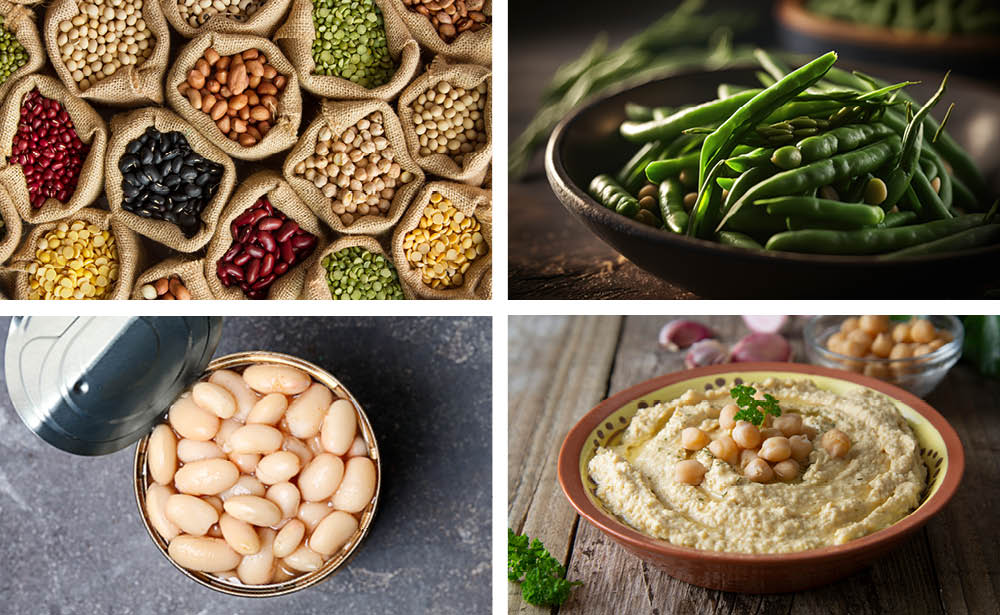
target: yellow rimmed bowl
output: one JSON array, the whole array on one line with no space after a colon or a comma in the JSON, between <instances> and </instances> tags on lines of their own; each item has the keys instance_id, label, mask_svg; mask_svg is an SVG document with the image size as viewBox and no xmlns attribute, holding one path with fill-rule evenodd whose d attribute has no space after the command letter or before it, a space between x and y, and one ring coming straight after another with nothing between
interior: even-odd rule
<instances>
[{"instance_id":1,"label":"yellow rimmed bowl","mask_svg":"<svg viewBox=\"0 0 1000 615\"><path fill-rule=\"evenodd\" d=\"M367 535L376 512L381 486L381 461L374 432L362 407L350 392L330 373L311 363L289 355L264 351L251 351L231 354L214 359L207 367L204 376L216 370L225 369L241 372L247 367L257 364L279 365L293 367L308 373L314 380L330 388L338 397L349 400L356 410L358 428L368 447L369 455L376 467L376 486L371 502L359 515L359 527L350 540L318 569L279 583L259 585L248 585L220 578L208 573L189 570L176 563L168 554L168 544L153 527L145 507L146 489L151 484L146 459L148 435L137 443L134 461L134 491L141 518L150 537L162 555L185 576L206 587L230 595L245 597L274 597L299 591L330 578L349 562Z\"/></svg>"},{"instance_id":2,"label":"yellow rimmed bowl","mask_svg":"<svg viewBox=\"0 0 1000 615\"><path fill-rule=\"evenodd\" d=\"M764 593L797 591L826 584L851 574L894 547L929 521L955 494L964 470L964 452L957 434L939 412L914 395L888 383L856 373L805 364L759 362L709 366L669 374L641 383L614 395L588 412L568 433L558 457L558 477L564 493L578 513L613 540L644 561L662 569L671 576L699 586L726 591ZM596 496L596 485L589 476L587 465L599 447L613 445L639 408L674 399L689 389L706 390L772 378L811 379L821 388L841 395L862 387L886 395L899 410L918 438L922 460L927 468L927 486L916 509L889 527L841 545L790 553L770 554L727 553L682 547L641 533L617 518Z\"/></svg>"}]
</instances>

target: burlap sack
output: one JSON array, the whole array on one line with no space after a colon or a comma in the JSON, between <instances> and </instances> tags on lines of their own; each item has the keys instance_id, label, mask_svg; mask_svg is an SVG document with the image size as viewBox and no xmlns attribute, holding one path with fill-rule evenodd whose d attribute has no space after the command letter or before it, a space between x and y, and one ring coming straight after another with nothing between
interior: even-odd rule
<instances>
[{"instance_id":1,"label":"burlap sack","mask_svg":"<svg viewBox=\"0 0 1000 615\"><path fill-rule=\"evenodd\" d=\"M441 39L436 30L428 18L416 12L411 11L400 1L391 3L409 31L421 46L436 54L443 55L458 61L488 66L492 66L492 23L477 32L468 31L461 34L450 44ZM486 0L482 11L488 16L492 16L492 0Z\"/></svg>"},{"instance_id":2,"label":"burlap sack","mask_svg":"<svg viewBox=\"0 0 1000 615\"><path fill-rule=\"evenodd\" d=\"M397 226L392 239L392 261L396 264L400 279L411 288L417 297L427 299L487 299L492 293L480 283L482 276L491 269L492 253L492 197L490 191L462 184L447 182L429 182L415 197L412 205ZM481 225L481 231L489 248L488 252L474 261L464 276L464 282L461 286L444 290L433 289L423 283L420 271L409 264L402 246L406 234L417 226L432 192L438 192L451 201L454 207L468 216L474 215Z\"/></svg>"},{"instance_id":3,"label":"burlap sack","mask_svg":"<svg viewBox=\"0 0 1000 615\"><path fill-rule=\"evenodd\" d=\"M111 133L105 167L107 200L114 215L130 228L140 234L181 252L193 252L205 246L214 235L219 215L233 190L236 179L236 172L233 160L182 119L167 109L159 107L150 107L114 116L111 121ZM223 173L216 194L203 210L200 216L203 224L201 230L191 238L187 238L176 224L163 220L145 218L123 209L121 205L123 199L122 176L117 164L129 143L141 136L150 124L161 132L179 131L184 135L193 150L206 158L223 166Z\"/></svg>"},{"instance_id":4,"label":"burlap sack","mask_svg":"<svg viewBox=\"0 0 1000 615\"><path fill-rule=\"evenodd\" d=\"M410 154L419 165L430 174L477 186L482 183L488 166L492 157L492 84L491 71L481 66L466 64L449 64L443 57L439 56L433 60L424 74L420 76L400 95L398 106L401 122ZM452 85L467 89L473 88L484 82L487 82L487 99L483 112L487 141L482 149L467 156L460 167L449 155L435 153L428 156L419 156L419 140L413 120L413 111L410 105L422 93L437 86L440 81L445 81Z\"/></svg>"},{"instance_id":5,"label":"burlap sack","mask_svg":"<svg viewBox=\"0 0 1000 615\"><path fill-rule=\"evenodd\" d=\"M254 36L208 32L192 40L182 48L167 78L166 87L166 97L172 109L189 122L213 143L232 157L247 160L258 160L291 147L296 141L302 110L302 100L295 69L274 43L264 38ZM193 107L185 96L176 88L187 79L187 75L208 47L212 47L222 55L231 55L253 48L258 49L266 55L269 63L281 74L287 77L286 87L278 97L277 117L268 133L255 146L245 147L225 136L218 128L209 115Z\"/></svg>"},{"instance_id":6,"label":"burlap sack","mask_svg":"<svg viewBox=\"0 0 1000 615\"><path fill-rule=\"evenodd\" d=\"M316 248L307 260L296 263L269 287L268 299L298 299L302 293L306 274L318 257L321 248L327 241L327 236L316 216L298 197L295 192L276 172L268 170L255 173L240 184L220 217L218 231L208 246L205 262L204 274L211 292L216 299L238 300L247 298L238 286L224 287L216 274L217 263L231 246L233 241L230 225L235 218L254 205L259 198L266 195L272 205L297 223L303 229L317 236Z\"/></svg>"},{"instance_id":7,"label":"burlap sack","mask_svg":"<svg viewBox=\"0 0 1000 615\"><path fill-rule=\"evenodd\" d=\"M130 298L134 300L144 300L140 290L145 284L149 284L161 278L168 278L172 275L177 275L191 294L193 300L214 300L205 278L204 265L204 258L180 257L172 257L160 262L143 272L136 280L132 290Z\"/></svg>"},{"instance_id":8,"label":"burlap sack","mask_svg":"<svg viewBox=\"0 0 1000 615\"><path fill-rule=\"evenodd\" d=\"M483 276L480 279L474 292L477 298L486 299L492 299L492 265L485 272Z\"/></svg>"},{"instance_id":9,"label":"burlap sack","mask_svg":"<svg viewBox=\"0 0 1000 615\"><path fill-rule=\"evenodd\" d=\"M92 203L100 194L103 189L103 167L107 141L107 128L103 120L88 103L74 96L56 79L40 74L31 74L17 82L12 88L0 108L0 182L8 191L22 219L29 224L38 224L62 218ZM10 165L9 160L12 153L13 139L17 131L24 97L37 87L43 96L59 101L66 109L82 142L91 146L80 172L77 188L66 204L52 198L46 199L41 208L36 209L31 206L26 180L20 165Z\"/></svg>"},{"instance_id":10,"label":"burlap sack","mask_svg":"<svg viewBox=\"0 0 1000 615\"><path fill-rule=\"evenodd\" d=\"M0 185L0 216L4 223L4 228L0 237L0 263L4 263L12 255L19 245L22 233L22 224L21 219L14 204L6 190Z\"/></svg>"},{"instance_id":11,"label":"burlap sack","mask_svg":"<svg viewBox=\"0 0 1000 615\"><path fill-rule=\"evenodd\" d=\"M331 293L326 277L328 271L322 266L322 261L326 256L354 246L359 246L369 251L383 256L392 262L392 256L386 253L379 242L373 237L360 235L341 237L327 246L320 254L307 273L302 299L317 300L332 300ZM405 299L415 299L414 292L400 275L400 283Z\"/></svg>"},{"instance_id":12,"label":"burlap sack","mask_svg":"<svg viewBox=\"0 0 1000 615\"><path fill-rule=\"evenodd\" d=\"M399 121L388 104L375 100L338 103L324 100L319 113L286 159L283 168L284 178L313 212L331 227L340 233L378 235L391 229L398 221L414 196L424 182L424 173L408 154L406 143ZM345 226L338 215L333 212L330 198L325 196L312 182L294 173L294 166L314 153L318 132L327 124L335 135L339 135L363 118L377 111L382 113L385 136L389 141L395 156L394 160L405 170L410 172L415 176L409 183L398 186L386 216L368 215L355 220L350 226Z\"/></svg>"},{"instance_id":13,"label":"burlap sack","mask_svg":"<svg viewBox=\"0 0 1000 615\"><path fill-rule=\"evenodd\" d=\"M11 32L26 51L28 58L26 63L6 78L0 86L0 100L4 99L12 85L26 75L37 72L44 65L46 56L35 22L35 15L33 10L4 0L0 0L0 14L3 18L3 27Z\"/></svg>"},{"instance_id":14,"label":"burlap sack","mask_svg":"<svg viewBox=\"0 0 1000 615\"><path fill-rule=\"evenodd\" d=\"M264 4L246 20L240 21L225 15L217 14L208 19L205 23L197 27L192 27L180 14L178 0L163 0L161 8L167 20L176 31L186 38L192 38L207 32L216 32L240 34L244 34L269 38L274 32L281 20L286 15L290 0L265 0Z\"/></svg>"},{"instance_id":15,"label":"burlap sack","mask_svg":"<svg viewBox=\"0 0 1000 615\"><path fill-rule=\"evenodd\" d=\"M398 66L397 71L388 82L371 90L341 77L314 74L316 66L312 53L312 47L315 37L312 0L292 0L292 6L286 21L276 32L274 39L281 47L297 70L299 80L303 88L319 96L340 100L371 99L390 101L411 81L419 66L420 60L420 49L393 7L400 0L375 0L383 15L389 53Z\"/></svg>"},{"instance_id":16,"label":"burlap sack","mask_svg":"<svg viewBox=\"0 0 1000 615\"><path fill-rule=\"evenodd\" d=\"M137 270L140 268L143 257L141 244L136 234L120 222L114 219L109 212L92 208L84 208L74 213L66 222L81 220L97 226L103 230L110 230L115 237L118 251L119 275L109 299L128 299L130 295ZM34 261L38 243L42 236L58 224L57 220L36 226L31 232L8 264L7 268L18 271L14 283L14 299L27 299L29 291L29 275L26 270L29 264Z\"/></svg>"},{"instance_id":17,"label":"burlap sack","mask_svg":"<svg viewBox=\"0 0 1000 615\"><path fill-rule=\"evenodd\" d=\"M158 1L148 1L143 3L141 12L143 21L156 38L152 53L146 60L137 65L122 66L111 75L90 86L87 90L81 90L63 61L57 41L60 22L80 14L78 0L53 0L46 10L44 26L44 38L49 57L58 76L74 96L114 106L131 106L163 102L163 79L169 56L170 31Z\"/></svg>"}]
</instances>

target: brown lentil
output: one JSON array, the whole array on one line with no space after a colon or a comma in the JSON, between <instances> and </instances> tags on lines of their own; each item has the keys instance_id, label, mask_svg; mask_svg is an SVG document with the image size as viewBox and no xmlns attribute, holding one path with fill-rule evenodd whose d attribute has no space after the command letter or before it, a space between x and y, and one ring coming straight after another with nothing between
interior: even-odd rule
<instances>
[{"instance_id":1,"label":"brown lentil","mask_svg":"<svg viewBox=\"0 0 1000 615\"><path fill-rule=\"evenodd\" d=\"M438 192L433 192L417 227L405 235L403 245L407 260L422 273L422 282L431 288L443 289L461 286L464 281L464 275L475 260L487 253L488 248L479 223L475 216L468 216L456 209L450 201Z\"/></svg>"}]
</instances>

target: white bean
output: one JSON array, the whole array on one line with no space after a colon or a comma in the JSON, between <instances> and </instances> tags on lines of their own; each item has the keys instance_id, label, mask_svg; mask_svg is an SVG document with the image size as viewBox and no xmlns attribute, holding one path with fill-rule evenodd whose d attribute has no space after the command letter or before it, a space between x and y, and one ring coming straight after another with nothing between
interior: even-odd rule
<instances>
[{"instance_id":1,"label":"white bean","mask_svg":"<svg viewBox=\"0 0 1000 615\"><path fill-rule=\"evenodd\" d=\"M358 529L359 525L355 517L345 512L337 510L333 512L321 521L309 538L308 545L312 550L326 557L330 556L346 544L352 537Z\"/></svg>"},{"instance_id":2,"label":"white bean","mask_svg":"<svg viewBox=\"0 0 1000 615\"><path fill-rule=\"evenodd\" d=\"M322 454L326 452L322 445L321 438L319 435L313 437L308 439L306 443L311 452L314 456Z\"/></svg>"},{"instance_id":3,"label":"white bean","mask_svg":"<svg viewBox=\"0 0 1000 615\"><path fill-rule=\"evenodd\" d=\"M281 512L276 504L262 497L250 495L240 495L231 497L224 501L224 508L226 512L238 519L257 526L271 526L276 524L282 519Z\"/></svg>"},{"instance_id":4,"label":"white bean","mask_svg":"<svg viewBox=\"0 0 1000 615\"><path fill-rule=\"evenodd\" d=\"M174 483L179 492L195 495L216 495L232 487L239 480L240 473L237 467L228 460L218 459L209 459L186 464L175 473Z\"/></svg>"},{"instance_id":5,"label":"white bean","mask_svg":"<svg viewBox=\"0 0 1000 615\"><path fill-rule=\"evenodd\" d=\"M262 456L256 453L230 453L229 458L240 470L243 474L253 474Z\"/></svg>"},{"instance_id":6,"label":"white bean","mask_svg":"<svg viewBox=\"0 0 1000 615\"><path fill-rule=\"evenodd\" d=\"M300 505L296 516L305 524L308 531L312 532L318 525L333 509L325 502L304 502Z\"/></svg>"},{"instance_id":7,"label":"white bean","mask_svg":"<svg viewBox=\"0 0 1000 615\"><path fill-rule=\"evenodd\" d=\"M257 402L258 398L257 394L252 391L240 374L229 370L217 370L213 372L208 381L226 388L235 399L237 406L237 412L233 417L240 421L245 421L255 403Z\"/></svg>"},{"instance_id":8,"label":"white bean","mask_svg":"<svg viewBox=\"0 0 1000 615\"><path fill-rule=\"evenodd\" d=\"M184 463L189 463L206 459L224 458L226 456L221 449L215 442L211 441L204 442L185 438L178 442L176 453L179 460Z\"/></svg>"},{"instance_id":9,"label":"white bean","mask_svg":"<svg viewBox=\"0 0 1000 615\"><path fill-rule=\"evenodd\" d=\"M206 502L210 504L215 509L217 513L221 515L223 512L223 501L217 496L202 496L201 499Z\"/></svg>"},{"instance_id":10,"label":"white bean","mask_svg":"<svg viewBox=\"0 0 1000 615\"><path fill-rule=\"evenodd\" d=\"M331 500L335 508L349 512L360 512L369 504L374 494L376 483L376 471L374 463L368 457L355 457L348 460L344 471L344 475L337 490L333 495Z\"/></svg>"},{"instance_id":11,"label":"white bean","mask_svg":"<svg viewBox=\"0 0 1000 615\"><path fill-rule=\"evenodd\" d=\"M280 508L283 518L287 519L295 516L298 510L301 499L300 492L296 486L288 482L283 482L272 485L268 488L265 496Z\"/></svg>"},{"instance_id":12,"label":"white bean","mask_svg":"<svg viewBox=\"0 0 1000 615\"><path fill-rule=\"evenodd\" d=\"M336 455L343 455L348 452L354 440L357 425L356 412L352 403L345 399L338 399L331 404L324 419L321 430L321 441L325 450Z\"/></svg>"},{"instance_id":13,"label":"white bean","mask_svg":"<svg viewBox=\"0 0 1000 615\"><path fill-rule=\"evenodd\" d=\"M302 572L309 572L317 570L322 566L324 560L322 556L305 545L302 545L282 560L286 565L295 570Z\"/></svg>"},{"instance_id":14,"label":"white bean","mask_svg":"<svg viewBox=\"0 0 1000 615\"><path fill-rule=\"evenodd\" d=\"M329 453L324 453L317 456L307 465L302 470L298 479L298 486L303 498L308 501L315 502L327 499L336 491L345 473L345 467L343 461L338 457Z\"/></svg>"},{"instance_id":15,"label":"white bean","mask_svg":"<svg viewBox=\"0 0 1000 615\"><path fill-rule=\"evenodd\" d=\"M183 567L193 570L207 572L219 572L234 569L240 562L240 555L231 549L224 539L179 535L171 541L168 550L169 557Z\"/></svg>"},{"instance_id":16,"label":"white bean","mask_svg":"<svg viewBox=\"0 0 1000 615\"><path fill-rule=\"evenodd\" d=\"M246 522L235 518L227 513L223 513L219 520L219 526L223 537L232 549L242 555L252 555L259 552L261 547L259 536L253 526Z\"/></svg>"},{"instance_id":17,"label":"white bean","mask_svg":"<svg viewBox=\"0 0 1000 615\"><path fill-rule=\"evenodd\" d=\"M283 442L282 449L295 453L300 459L301 465L304 466L310 462L314 456L308 445L293 436L286 436Z\"/></svg>"},{"instance_id":18,"label":"white bean","mask_svg":"<svg viewBox=\"0 0 1000 615\"><path fill-rule=\"evenodd\" d=\"M274 574L276 566L272 548L275 537L275 531L269 528L259 528L258 533L260 548L258 552L252 555L244 556L237 569L237 573L241 581L246 584L253 585L265 584L270 582Z\"/></svg>"},{"instance_id":19,"label":"white bean","mask_svg":"<svg viewBox=\"0 0 1000 615\"><path fill-rule=\"evenodd\" d=\"M333 395L329 388L319 383L314 383L305 392L290 403L286 412L285 417L290 433L299 438L311 438L319 433L326 412L333 400Z\"/></svg>"},{"instance_id":20,"label":"white bean","mask_svg":"<svg viewBox=\"0 0 1000 615\"><path fill-rule=\"evenodd\" d=\"M167 425L162 424L155 427L149 438L147 448L147 458L151 477L157 483L164 485L170 484L177 468L177 440L171 428Z\"/></svg>"},{"instance_id":21,"label":"white bean","mask_svg":"<svg viewBox=\"0 0 1000 615\"><path fill-rule=\"evenodd\" d=\"M173 428L181 437L201 441L211 440L219 430L220 420L217 416L203 409L197 405L189 394L183 394L170 408L168 414L168 421Z\"/></svg>"},{"instance_id":22,"label":"white bean","mask_svg":"<svg viewBox=\"0 0 1000 615\"><path fill-rule=\"evenodd\" d=\"M228 441L230 436L238 429L243 426L241 425L243 424L233 418L222 421L217 433L213 439L218 446L227 454L233 451L232 450Z\"/></svg>"},{"instance_id":23,"label":"white bean","mask_svg":"<svg viewBox=\"0 0 1000 615\"><path fill-rule=\"evenodd\" d=\"M258 392L266 394L271 393L282 393L288 395L294 395L304 392L310 385L312 381L310 376L306 373L293 367L278 365L254 365L244 369L243 378L250 388Z\"/></svg>"},{"instance_id":24,"label":"white bean","mask_svg":"<svg viewBox=\"0 0 1000 615\"><path fill-rule=\"evenodd\" d=\"M354 442L351 443L351 450L347 451L347 457L368 457L368 444L362 436L359 434L354 438Z\"/></svg>"},{"instance_id":25,"label":"white bean","mask_svg":"<svg viewBox=\"0 0 1000 615\"><path fill-rule=\"evenodd\" d=\"M224 501L233 496L246 495L264 496L266 492L266 488L255 476L249 475L243 475L238 479L234 485L218 495Z\"/></svg>"},{"instance_id":26,"label":"white bean","mask_svg":"<svg viewBox=\"0 0 1000 615\"><path fill-rule=\"evenodd\" d=\"M246 424L256 423L274 425L281 421L288 406L288 402L285 395L278 393L273 393L265 396L258 401L253 407L246 419Z\"/></svg>"},{"instance_id":27,"label":"white bean","mask_svg":"<svg viewBox=\"0 0 1000 615\"><path fill-rule=\"evenodd\" d=\"M286 524L277 534L274 541L273 549L275 557L282 558L288 556L298 548L304 538L305 532L305 525L300 519L293 519Z\"/></svg>"},{"instance_id":28,"label":"white bean","mask_svg":"<svg viewBox=\"0 0 1000 615\"><path fill-rule=\"evenodd\" d=\"M175 488L154 483L147 487L145 503L146 512L150 522L154 529L167 542L171 541L180 533L180 529L166 517L166 504L169 497L175 493Z\"/></svg>"},{"instance_id":29,"label":"white bean","mask_svg":"<svg viewBox=\"0 0 1000 615\"><path fill-rule=\"evenodd\" d=\"M232 452L239 453L251 453L268 454L280 449L284 439L283 434L277 429L268 425L250 424L239 428L230 435L227 443Z\"/></svg>"},{"instance_id":30,"label":"white bean","mask_svg":"<svg viewBox=\"0 0 1000 615\"><path fill-rule=\"evenodd\" d=\"M166 516L171 521L184 533L196 536L203 536L219 519L218 513L212 505L195 496L184 494L174 494L169 497L166 504Z\"/></svg>"},{"instance_id":31,"label":"white bean","mask_svg":"<svg viewBox=\"0 0 1000 615\"><path fill-rule=\"evenodd\" d=\"M298 473L301 465L299 457L293 453L288 451L277 451L262 458L256 468L256 476L263 483L269 485L287 481Z\"/></svg>"},{"instance_id":32,"label":"white bean","mask_svg":"<svg viewBox=\"0 0 1000 615\"><path fill-rule=\"evenodd\" d=\"M232 394L225 388L217 384L209 382L198 382L192 389L192 398L198 406L213 413L221 419L227 419L233 417L237 411L236 401Z\"/></svg>"}]
</instances>

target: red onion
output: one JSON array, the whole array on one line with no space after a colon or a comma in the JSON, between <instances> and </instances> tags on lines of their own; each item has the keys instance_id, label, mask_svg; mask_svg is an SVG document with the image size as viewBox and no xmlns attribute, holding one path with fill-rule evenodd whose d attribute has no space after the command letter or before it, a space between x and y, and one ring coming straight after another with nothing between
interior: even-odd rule
<instances>
[{"instance_id":1,"label":"red onion","mask_svg":"<svg viewBox=\"0 0 1000 615\"><path fill-rule=\"evenodd\" d=\"M725 346L718 341L713 339L704 339L691 345L685 357L685 363L686 367L691 368L708 365L719 364L725 363L729 361L729 354Z\"/></svg>"},{"instance_id":2,"label":"red onion","mask_svg":"<svg viewBox=\"0 0 1000 615\"><path fill-rule=\"evenodd\" d=\"M772 333L751 333L740 340L732 349L731 358L732 362L765 361L776 361L783 362L790 361L792 357L792 347L785 338L780 335Z\"/></svg>"},{"instance_id":3,"label":"red onion","mask_svg":"<svg viewBox=\"0 0 1000 615\"><path fill-rule=\"evenodd\" d=\"M702 339L715 337L714 332L700 323L688 320L674 320L663 326L659 333L659 344L667 350L674 351L688 347Z\"/></svg>"}]
</instances>

